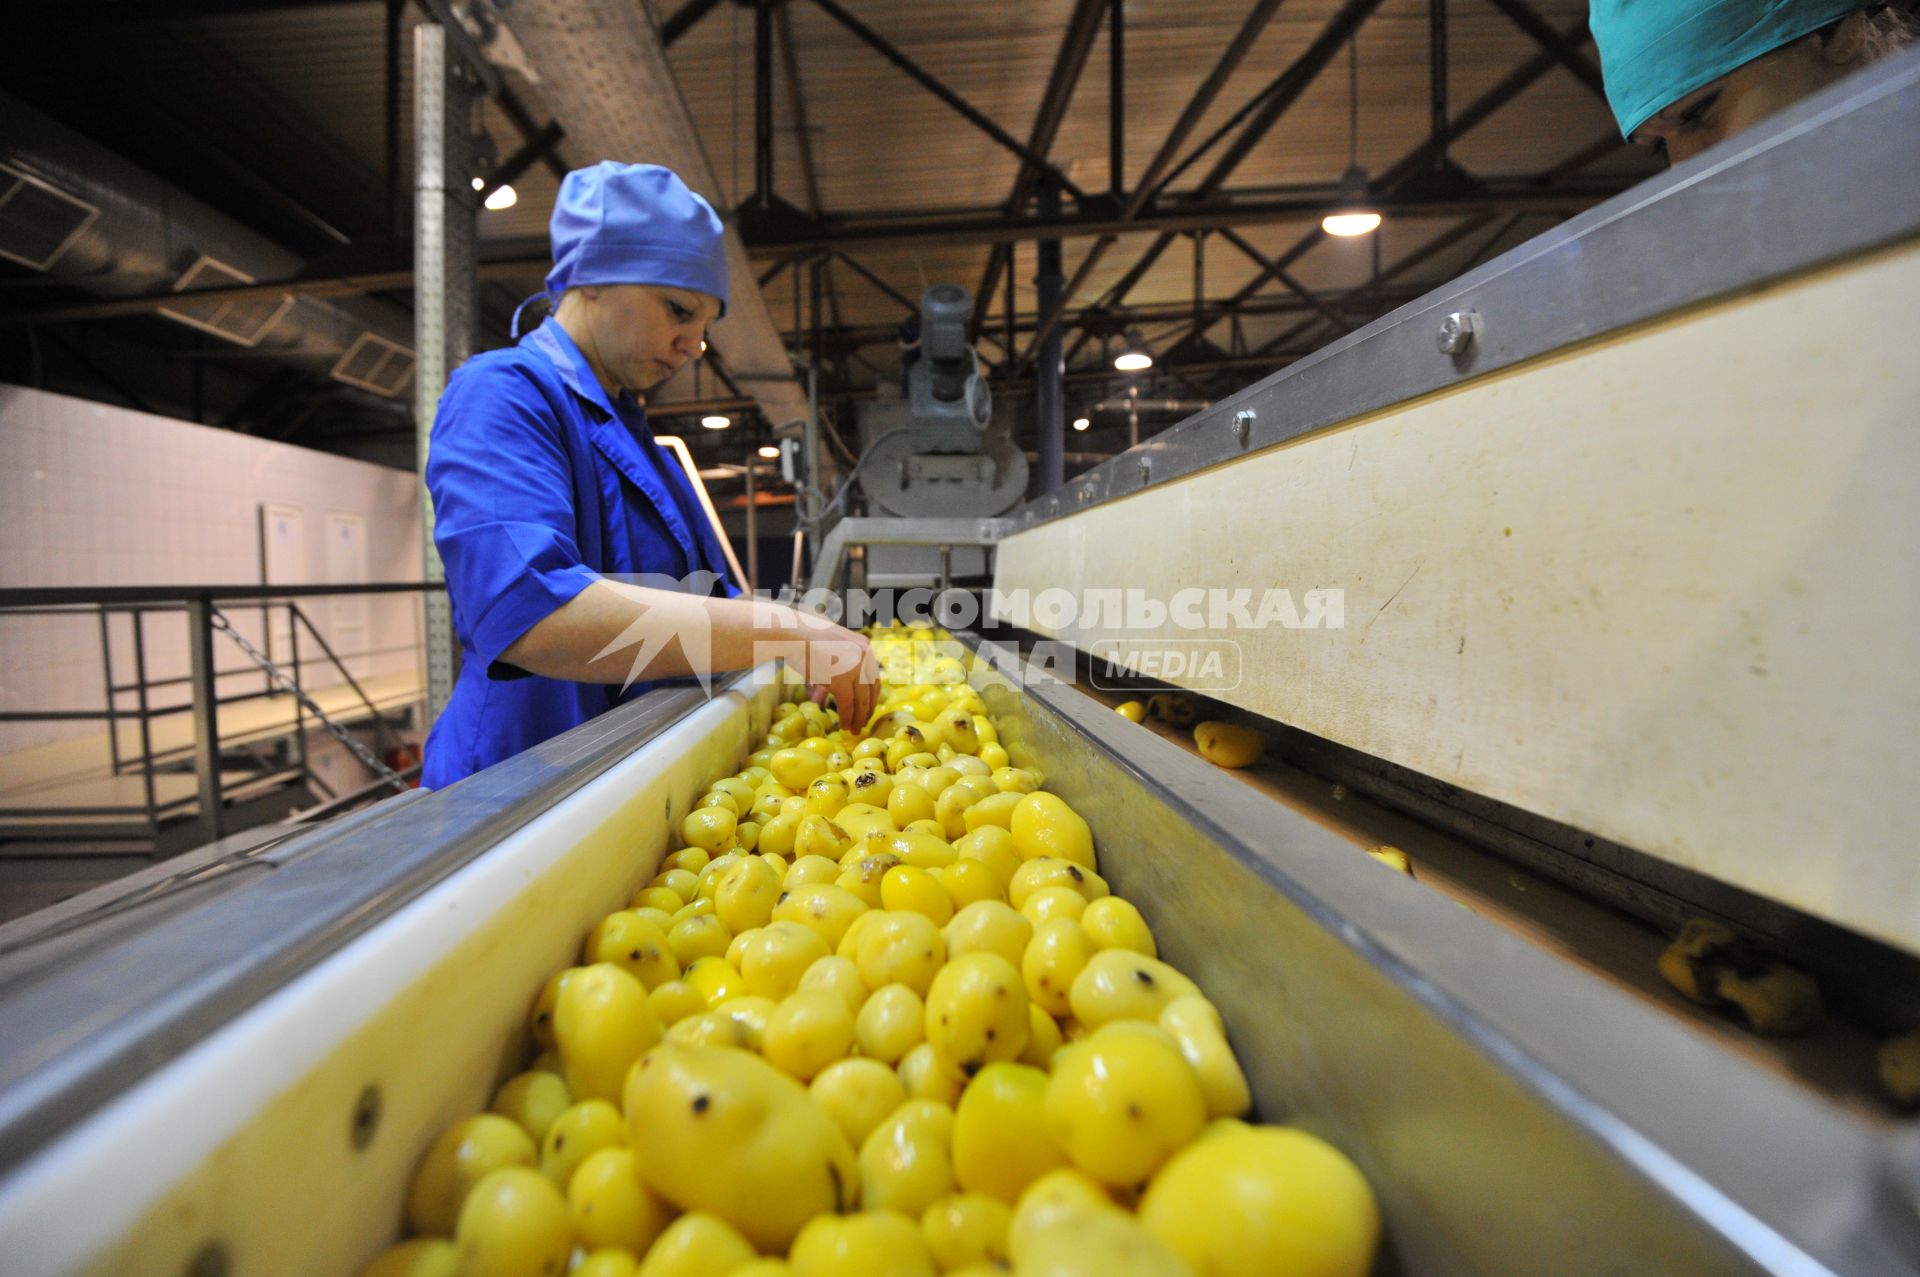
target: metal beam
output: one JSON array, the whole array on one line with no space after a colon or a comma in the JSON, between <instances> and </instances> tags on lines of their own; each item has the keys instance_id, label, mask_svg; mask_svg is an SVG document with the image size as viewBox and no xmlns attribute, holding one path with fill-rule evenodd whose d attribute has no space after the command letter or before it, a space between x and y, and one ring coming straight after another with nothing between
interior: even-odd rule
<instances>
[{"instance_id":1,"label":"metal beam","mask_svg":"<svg viewBox=\"0 0 1920 1277\"><path fill-rule=\"evenodd\" d=\"M503 163L487 177L478 197L483 201L496 190L517 180L536 164L548 159L565 136L565 130L556 122L550 122L535 135L527 140Z\"/></svg>"},{"instance_id":2,"label":"metal beam","mask_svg":"<svg viewBox=\"0 0 1920 1277\"><path fill-rule=\"evenodd\" d=\"M1229 197L1157 208L1129 221L1099 208L1053 217L1042 214L1008 215L996 209L928 219L825 220L819 227L775 230L757 236L748 248L756 256L789 255L799 251L924 244L951 246L1008 243L1045 237L1067 239L1156 229L1172 234L1291 221L1314 221L1345 205L1338 192L1322 188L1308 193L1262 200L1237 200ZM1623 184L1600 183L1546 187L1509 180L1480 193L1444 199L1382 197L1375 203L1385 215L1405 218L1454 216L1466 211L1578 212L1625 189Z\"/></svg>"},{"instance_id":3,"label":"metal beam","mask_svg":"<svg viewBox=\"0 0 1920 1277\"><path fill-rule=\"evenodd\" d=\"M1523 0L1488 0L1492 5L1503 13L1517 26L1553 55L1565 69L1597 96L1606 99L1601 69L1582 53L1579 44L1563 35Z\"/></svg>"},{"instance_id":4,"label":"metal beam","mask_svg":"<svg viewBox=\"0 0 1920 1277\"><path fill-rule=\"evenodd\" d=\"M811 129L787 5L783 2L774 8L775 31L787 97L788 109L794 131L808 215L818 220L822 211L816 163L811 142ZM824 263L822 269L828 308L836 326L841 322L840 300L830 263ZM843 364L838 372L843 380L850 374Z\"/></svg>"},{"instance_id":5,"label":"metal beam","mask_svg":"<svg viewBox=\"0 0 1920 1277\"><path fill-rule=\"evenodd\" d=\"M525 106L511 88L503 83L500 93L492 100L520 134L523 140L529 142L539 136L541 129ZM556 178L563 178L568 169L556 149L549 148L540 158Z\"/></svg>"},{"instance_id":6,"label":"metal beam","mask_svg":"<svg viewBox=\"0 0 1920 1277\"><path fill-rule=\"evenodd\" d=\"M906 296L858 261L842 251L834 250L832 255L843 262L868 283L903 306L909 312L918 312L918 303Z\"/></svg>"},{"instance_id":7,"label":"metal beam","mask_svg":"<svg viewBox=\"0 0 1920 1277\"><path fill-rule=\"evenodd\" d=\"M1382 297L1397 303L1413 299L1430 287L1406 285L1388 288L1371 283L1353 288L1308 293L1305 297L1292 291L1263 293L1232 303L1217 301L1206 304L1207 327L1222 319L1333 313L1371 318L1371 311ZM1131 308L1122 316L1094 305L1070 310L1061 318L1062 325L1100 334L1123 321L1149 331L1161 325L1189 325L1194 318L1190 301L1168 301ZM1030 331L1037 326L1037 313L1020 317L1020 331ZM849 336L858 336L864 329L848 329ZM1348 318L1348 327L1359 326Z\"/></svg>"},{"instance_id":8,"label":"metal beam","mask_svg":"<svg viewBox=\"0 0 1920 1277\"><path fill-rule=\"evenodd\" d=\"M1279 282L1292 293L1310 305L1343 331L1350 330L1351 326L1342 315L1322 303L1320 297L1308 289L1281 264L1268 258L1231 228L1223 228L1220 232L1224 238L1261 269L1254 282L1258 286L1270 278ZM1245 313L1229 306L1205 326L1209 326L1225 314ZM1204 331L1204 327L1196 325L1196 331Z\"/></svg>"},{"instance_id":9,"label":"metal beam","mask_svg":"<svg viewBox=\"0 0 1920 1277\"><path fill-rule=\"evenodd\" d=\"M1478 125L1521 94L1557 64L1553 54L1544 53L1526 61L1448 122L1440 134L1429 137L1386 171L1375 185L1388 188L1427 167L1450 143ZM1326 237L1317 225L1277 260L1284 266L1298 260ZM1564 37L1571 43L1584 44L1590 37L1584 17L1570 26ZM1564 164L1546 177L1548 183L1571 175L1571 170ZM1285 341L1311 325L1310 321L1276 339ZM1229 302L1241 301L1254 290L1244 287ZM1484 207L1474 211L1494 216L1500 211ZM1475 228L1486 223L1482 220L1472 223Z\"/></svg>"},{"instance_id":10,"label":"metal beam","mask_svg":"<svg viewBox=\"0 0 1920 1277\"><path fill-rule=\"evenodd\" d=\"M1041 316L1041 323L1035 327L1032 344L1023 351L1013 367L1020 369L1033 362L1033 358L1066 311L1066 306L1079 292L1094 268L1117 241L1117 236L1105 234L1094 241L1066 286L1060 293L1060 304ZM1069 360L1080 351L1078 343L1064 357Z\"/></svg>"},{"instance_id":11,"label":"metal beam","mask_svg":"<svg viewBox=\"0 0 1920 1277\"><path fill-rule=\"evenodd\" d=\"M1197 88L1156 154L1144 170L1124 211L1129 217L1138 213L1151 197L1163 171L1205 114L1271 20L1283 0L1258 0L1251 12L1212 70Z\"/></svg>"},{"instance_id":12,"label":"metal beam","mask_svg":"<svg viewBox=\"0 0 1920 1277\"><path fill-rule=\"evenodd\" d=\"M504 82L500 74L452 7L451 0L417 0L427 12L446 32L448 46L459 53L460 59L488 97L498 97L504 90Z\"/></svg>"},{"instance_id":13,"label":"metal beam","mask_svg":"<svg viewBox=\"0 0 1920 1277\"><path fill-rule=\"evenodd\" d=\"M751 257L790 259L824 251L833 252L874 285L898 299L904 296L845 254L851 247L908 247L918 244L994 244L1041 238L1114 237L1131 231L1158 230L1167 233L1103 300L1115 306L1179 233L1319 219L1342 205L1337 193L1317 193L1284 199L1245 203L1231 199L1157 210L1130 222L1105 213L1009 217L994 209L947 218L824 223L820 228L760 239L747 246ZM0 307L0 325L81 320L151 312L188 296L203 300L231 300L289 294L325 297L409 289L415 280L410 266L395 266L317 274L247 284L114 298L32 303ZM1387 216L1401 219L1450 218L1477 212L1563 214L1577 213L1618 193L1633 183L1546 184L1532 179L1497 186L1477 195L1441 200L1383 198L1375 203ZM491 241L476 270L479 279L509 279L544 273L551 261L543 238ZM1430 149L1424 144L1389 172L1396 174ZM1450 129L1455 137L1464 131L1457 119Z\"/></svg>"},{"instance_id":14,"label":"metal beam","mask_svg":"<svg viewBox=\"0 0 1920 1277\"><path fill-rule=\"evenodd\" d=\"M1252 118L1202 181L1197 191L1204 199L1217 193L1226 180L1378 5L1381 0L1349 0L1301 55L1161 180L1144 176L1135 197L1137 203L1148 204L1249 114ZM1109 305L1117 305L1172 242L1170 236L1164 233L1104 299ZM1252 224L1242 220L1235 225Z\"/></svg>"},{"instance_id":15,"label":"metal beam","mask_svg":"<svg viewBox=\"0 0 1920 1277\"><path fill-rule=\"evenodd\" d=\"M1109 0L1108 47L1109 73L1109 191L1112 198L1118 202L1125 196L1125 105L1124 0Z\"/></svg>"},{"instance_id":16,"label":"metal beam","mask_svg":"<svg viewBox=\"0 0 1920 1277\"><path fill-rule=\"evenodd\" d=\"M762 210L770 207L774 194L773 117L773 11L768 0L754 0L754 69L753 92L754 114L754 201Z\"/></svg>"},{"instance_id":17,"label":"metal beam","mask_svg":"<svg viewBox=\"0 0 1920 1277\"><path fill-rule=\"evenodd\" d=\"M1152 159L1148 162L1133 193L1121 208L1121 221L1132 222L1153 196L1156 180L1212 104L1268 24L1283 0L1258 0L1243 25L1194 93ZM1085 277L1116 241L1115 235L1103 234L1092 247L1063 294L1062 304L1076 294ZM1059 309L1044 319L1034 345L1018 360L1021 365L1030 362L1038 345L1061 315ZM1162 242L1149 251L1155 259L1166 245Z\"/></svg>"},{"instance_id":18,"label":"metal beam","mask_svg":"<svg viewBox=\"0 0 1920 1277\"><path fill-rule=\"evenodd\" d=\"M1438 153L1516 98L1559 64L1558 56L1544 51L1522 64L1448 121L1444 134L1428 139L1376 179L1376 188L1386 189L1427 167ZM1576 48L1592 39L1584 16L1569 25L1563 38Z\"/></svg>"},{"instance_id":19,"label":"metal beam","mask_svg":"<svg viewBox=\"0 0 1920 1277\"><path fill-rule=\"evenodd\" d=\"M720 4L720 0L688 0L662 23L659 30L659 38L663 47L669 47L683 35Z\"/></svg>"},{"instance_id":20,"label":"metal beam","mask_svg":"<svg viewBox=\"0 0 1920 1277\"><path fill-rule=\"evenodd\" d=\"M1520 214L1502 220L1494 231L1458 268L1455 275L1463 275L1472 270L1492 256L1497 246L1516 229L1523 218Z\"/></svg>"},{"instance_id":21,"label":"metal beam","mask_svg":"<svg viewBox=\"0 0 1920 1277\"><path fill-rule=\"evenodd\" d=\"M1425 263L1491 224L1495 219L1493 215L1484 215L1465 220L1382 271L1374 282L1375 289ZM1319 320L1311 318L1275 336L1254 353L1258 354L1293 343Z\"/></svg>"},{"instance_id":22,"label":"metal beam","mask_svg":"<svg viewBox=\"0 0 1920 1277\"><path fill-rule=\"evenodd\" d=\"M1309 346L1284 349L1266 349L1252 354L1232 356L1169 368L1156 368L1140 375L1145 381L1162 376L1191 377L1230 372L1270 372L1314 352ZM752 403L742 398L709 397L704 399L667 401L648 405L649 417L680 417L696 414L737 411ZM1122 375L1107 367L1067 369L1061 381L1068 386L1125 380ZM821 405L867 402L878 398L878 386L820 391ZM995 394L1023 394L1036 390L1034 378L998 378L994 384Z\"/></svg>"},{"instance_id":23,"label":"metal beam","mask_svg":"<svg viewBox=\"0 0 1920 1277\"><path fill-rule=\"evenodd\" d=\"M1039 162L1030 159L1023 162L1015 180L1009 206L1015 212L1044 173L1059 175L1047 159L1099 31L1107 0L1077 0L1056 58L1031 131L1027 149ZM1073 190L1069 184L1061 189Z\"/></svg>"},{"instance_id":24,"label":"metal beam","mask_svg":"<svg viewBox=\"0 0 1920 1277\"><path fill-rule=\"evenodd\" d=\"M1077 199L1084 198L1085 193L1053 165L1024 146L991 119L848 11L835 0L814 0L815 4L858 38L1001 145L1026 162L1037 166Z\"/></svg>"},{"instance_id":25,"label":"metal beam","mask_svg":"<svg viewBox=\"0 0 1920 1277\"><path fill-rule=\"evenodd\" d=\"M1347 0L1309 47L1261 93L1265 100L1199 185L1198 191L1204 198L1218 191L1240 165L1378 6L1382 0Z\"/></svg>"},{"instance_id":26,"label":"metal beam","mask_svg":"<svg viewBox=\"0 0 1920 1277\"><path fill-rule=\"evenodd\" d=\"M1224 303L1215 303L1207 309L1220 311L1213 319L1280 315L1341 314L1345 320L1345 309L1359 314L1383 297L1397 303L1414 298L1419 292L1404 289L1376 289L1371 283L1357 288L1300 295L1294 292L1255 295L1228 310ZM897 324L869 323L832 326L824 331L824 343L830 349L893 344L897 339ZM1191 300L1144 305L1129 309L1125 318L1144 327L1189 321L1194 317ZM1067 307L1055 318L1067 328L1113 319L1113 313L1093 307ZM1014 333L1026 335L1036 331L1047 314L1036 309L1015 314ZM991 340L1004 341L1004 320L998 320L988 331ZM789 341L795 338L793 333L782 333Z\"/></svg>"},{"instance_id":27,"label":"metal beam","mask_svg":"<svg viewBox=\"0 0 1920 1277\"><path fill-rule=\"evenodd\" d=\"M800 77L796 50L787 6L783 3L774 9L775 29L787 94L788 108L796 138L806 200L806 210L810 216L819 217L822 211L818 185L817 168L811 144L811 128Z\"/></svg>"},{"instance_id":28,"label":"metal beam","mask_svg":"<svg viewBox=\"0 0 1920 1277\"><path fill-rule=\"evenodd\" d=\"M1429 68L1430 132L1435 139L1443 138L1447 131L1448 105L1448 25L1447 0L1429 0ZM1436 166L1444 161L1445 149L1443 144L1435 155L1434 162Z\"/></svg>"},{"instance_id":29,"label":"metal beam","mask_svg":"<svg viewBox=\"0 0 1920 1277\"><path fill-rule=\"evenodd\" d=\"M1077 0L1037 111L1027 145L1028 151L1043 159L1048 156L1094 42L1107 0ZM1043 169L1025 160L1016 174L1006 205L1007 213L1020 213ZM975 297L990 297L996 289L1001 271L1009 267L1011 247L999 245L991 254ZM975 328L977 332L984 308L977 308Z\"/></svg>"},{"instance_id":30,"label":"metal beam","mask_svg":"<svg viewBox=\"0 0 1920 1277\"><path fill-rule=\"evenodd\" d=\"M802 260L800 255L781 259L755 277L757 284L763 289L774 279L787 269Z\"/></svg>"},{"instance_id":31,"label":"metal beam","mask_svg":"<svg viewBox=\"0 0 1920 1277\"><path fill-rule=\"evenodd\" d=\"M1063 363L1060 334L1057 325L1037 341L1036 372L1036 426L1039 456L1037 490L1044 493L1059 487L1063 481L1064 422ZM1042 310L1057 310L1064 302L1065 293L1060 240L1051 238L1039 240L1035 281L1037 298ZM1050 186L1042 190L1042 207L1049 211L1057 208L1060 193Z\"/></svg>"},{"instance_id":32,"label":"metal beam","mask_svg":"<svg viewBox=\"0 0 1920 1277\"><path fill-rule=\"evenodd\" d=\"M389 240L397 240L405 224L407 200L401 186L401 134L400 105L402 74L401 25L407 0L385 0L383 100L384 110L384 171L387 203L386 234Z\"/></svg>"}]
</instances>

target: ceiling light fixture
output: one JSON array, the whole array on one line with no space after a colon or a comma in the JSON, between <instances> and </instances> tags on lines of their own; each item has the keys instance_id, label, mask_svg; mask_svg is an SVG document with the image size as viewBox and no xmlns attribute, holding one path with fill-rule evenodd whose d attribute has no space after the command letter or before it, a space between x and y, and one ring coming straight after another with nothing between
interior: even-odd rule
<instances>
[{"instance_id":1,"label":"ceiling light fixture","mask_svg":"<svg viewBox=\"0 0 1920 1277\"><path fill-rule=\"evenodd\" d=\"M518 196L513 186L504 184L495 188L484 200L484 207L489 210L500 211L513 207L517 202Z\"/></svg>"},{"instance_id":2,"label":"ceiling light fixture","mask_svg":"<svg viewBox=\"0 0 1920 1277\"><path fill-rule=\"evenodd\" d=\"M756 455L762 459L777 460L781 454L779 447L772 445L762 445L757 450Z\"/></svg>"},{"instance_id":3,"label":"ceiling light fixture","mask_svg":"<svg viewBox=\"0 0 1920 1277\"><path fill-rule=\"evenodd\" d=\"M701 425L707 429L720 430L729 428L732 423L729 416L722 414L712 414L701 417Z\"/></svg>"},{"instance_id":4,"label":"ceiling light fixture","mask_svg":"<svg viewBox=\"0 0 1920 1277\"><path fill-rule=\"evenodd\" d=\"M1072 424L1072 428L1076 431L1087 431L1090 427L1091 423L1089 418L1084 416L1075 419Z\"/></svg>"},{"instance_id":5,"label":"ceiling light fixture","mask_svg":"<svg viewBox=\"0 0 1920 1277\"><path fill-rule=\"evenodd\" d=\"M1124 347L1112 362L1115 369L1124 372L1137 372L1152 368L1154 361L1137 327L1127 331Z\"/></svg>"},{"instance_id":6,"label":"ceiling light fixture","mask_svg":"<svg viewBox=\"0 0 1920 1277\"><path fill-rule=\"evenodd\" d=\"M1350 163L1341 180L1338 195L1341 207L1324 217L1321 225L1324 233L1337 237L1354 237L1374 232L1383 223L1381 214L1368 206L1367 198L1370 179L1368 172L1357 160L1358 103L1357 37L1348 40L1349 59Z\"/></svg>"},{"instance_id":7,"label":"ceiling light fixture","mask_svg":"<svg viewBox=\"0 0 1920 1277\"><path fill-rule=\"evenodd\" d=\"M1323 218L1322 229L1328 235L1345 238L1365 235L1377 230L1383 220L1380 212L1369 210L1352 211L1330 214Z\"/></svg>"}]
</instances>

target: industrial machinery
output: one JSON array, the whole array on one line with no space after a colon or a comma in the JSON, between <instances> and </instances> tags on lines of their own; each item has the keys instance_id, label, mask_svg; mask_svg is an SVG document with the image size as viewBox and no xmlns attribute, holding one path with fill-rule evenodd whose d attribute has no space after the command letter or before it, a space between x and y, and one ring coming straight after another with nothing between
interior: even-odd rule
<instances>
[{"instance_id":1,"label":"industrial machinery","mask_svg":"<svg viewBox=\"0 0 1920 1277\"><path fill-rule=\"evenodd\" d=\"M861 489L878 509L900 516L945 517L997 515L1014 506L1026 490L1027 462L1004 429L993 429L993 398L970 340L973 300L965 287L940 283L925 290L919 313L903 340L904 398L872 405L862 415L862 442L868 454L860 475Z\"/></svg>"},{"instance_id":2,"label":"industrial machinery","mask_svg":"<svg viewBox=\"0 0 1920 1277\"><path fill-rule=\"evenodd\" d=\"M1117 691L1069 685L981 639L973 678L1015 749L1091 822L1106 875L1221 1008L1263 1115L1300 1124L1347 1149L1376 1187L1387 1222L1383 1273L1920 1274L1920 1133L1874 1091L1872 1036L1920 1023L1920 883L1908 843L1920 809L1911 773L1920 727L1920 583L1907 560L1920 533L1920 378L1906 322L1920 287L1920 57L1868 71L1528 244L1024 507L928 519L845 520L822 556L827 581L856 543L990 546L999 618L1076 654L1205 645L1234 663L1155 668L1268 733L1272 763L1232 776L1108 708ZM712 696L665 688L441 793L408 797L255 854L210 858L0 934L0 1248L8 1273L349 1273L395 1235L401 1188L426 1142L520 1059L523 1009L596 918L650 876L688 805L765 733L775 688L744 676ZM1832 1023L1811 1037L1768 1043L1674 998L1653 971L1659 949L1688 916L1710 916L1806 965L1825 985ZM1414 856L1412 881L1357 852L1386 841ZM1103 602L1074 611L1018 602L1055 587Z\"/></svg>"},{"instance_id":3,"label":"industrial machinery","mask_svg":"<svg viewBox=\"0 0 1920 1277\"><path fill-rule=\"evenodd\" d=\"M861 405L859 417L860 462L851 478L885 526L910 529L908 540L867 542L860 561L860 584L879 589L984 575L987 563L979 542L934 546L912 542L926 521L964 520L968 527L1009 510L1020 501L1028 485L1029 466L1004 420L995 417L991 392L970 339L974 300L963 286L939 283L924 291L920 311L902 328L902 394ZM827 556L842 554L847 539L842 527L870 527L865 516L835 523L814 555L816 584Z\"/></svg>"}]
</instances>

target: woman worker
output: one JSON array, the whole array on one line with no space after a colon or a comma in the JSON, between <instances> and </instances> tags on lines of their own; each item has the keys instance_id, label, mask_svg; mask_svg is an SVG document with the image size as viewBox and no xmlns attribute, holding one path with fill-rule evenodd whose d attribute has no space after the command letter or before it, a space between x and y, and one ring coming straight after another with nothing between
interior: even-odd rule
<instances>
[{"instance_id":1,"label":"woman worker","mask_svg":"<svg viewBox=\"0 0 1920 1277\"><path fill-rule=\"evenodd\" d=\"M1625 138L1658 149L1675 163L1745 129L1863 65L1913 42L1918 31L1911 15L1895 5L1861 5L1858 0L1708 0L1704 3L1682 3L1678 0L1592 0L1589 26L1601 58L1607 96Z\"/></svg>"},{"instance_id":2,"label":"woman worker","mask_svg":"<svg viewBox=\"0 0 1920 1277\"><path fill-rule=\"evenodd\" d=\"M546 293L558 299L551 317L512 348L476 355L452 375L435 417L426 476L462 660L458 682L426 745L423 784L442 787L573 727L646 689L645 680L749 668L774 652L788 656L819 697L832 693L846 722L863 725L875 701L877 676L865 639L816 615L739 596L716 536L681 467L654 441L638 398L702 353L707 327L726 311L727 266L721 222L711 207L665 167L606 162L565 176L551 220L553 260ZM680 587L641 586L613 578L641 575Z\"/></svg>"}]
</instances>

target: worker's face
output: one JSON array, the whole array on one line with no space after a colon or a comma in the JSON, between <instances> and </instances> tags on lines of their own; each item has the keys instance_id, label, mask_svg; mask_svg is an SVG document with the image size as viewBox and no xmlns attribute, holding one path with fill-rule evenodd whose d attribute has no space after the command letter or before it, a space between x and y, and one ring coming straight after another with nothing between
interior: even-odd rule
<instances>
[{"instance_id":1,"label":"worker's face","mask_svg":"<svg viewBox=\"0 0 1920 1277\"><path fill-rule=\"evenodd\" d=\"M1631 140L1663 152L1671 163L1678 163L1724 139L1733 136L1848 73L1859 53L1859 17L1846 18L1824 41L1818 33L1801 38L1749 62L1676 101L1643 123Z\"/></svg>"},{"instance_id":2,"label":"worker's face","mask_svg":"<svg viewBox=\"0 0 1920 1277\"><path fill-rule=\"evenodd\" d=\"M707 329L721 311L718 299L690 289L651 285L603 285L582 288L582 318L587 329L586 340L580 343L609 389L644 392L660 385L703 351Z\"/></svg>"}]
</instances>

